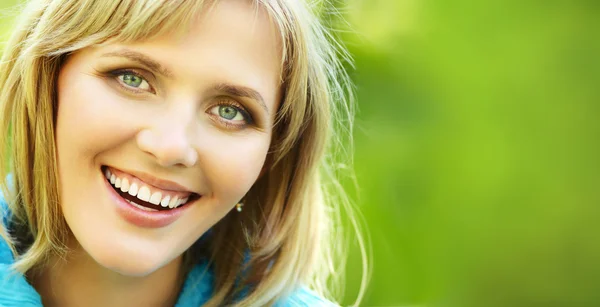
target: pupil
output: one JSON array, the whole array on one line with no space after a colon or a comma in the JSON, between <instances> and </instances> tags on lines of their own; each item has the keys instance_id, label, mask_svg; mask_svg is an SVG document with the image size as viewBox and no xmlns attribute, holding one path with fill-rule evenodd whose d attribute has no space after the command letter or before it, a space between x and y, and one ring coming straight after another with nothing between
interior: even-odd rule
<instances>
[{"instance_id":1,"label":"pupil","mask_svg":"<svg viewBox=\"0 0 600 307\"><path fill-rule=\"evenodd\" d=\"M129 85L134 87L138 87L141 83L141 78L140 78L137 76L129 74L127 74L123 76L123 82Z\"/></svg>"},{"instance_id":2,"label":"pupil","mask_svg":"<svg viewBox=\"0 0 600 307\"><path fill-rule=\"evenodd\" d=\"M231 107L226 106L220 108L220 116L229 120L233 119L237 114L237 110L236 109Z\"/></svg>"}]
</instances>

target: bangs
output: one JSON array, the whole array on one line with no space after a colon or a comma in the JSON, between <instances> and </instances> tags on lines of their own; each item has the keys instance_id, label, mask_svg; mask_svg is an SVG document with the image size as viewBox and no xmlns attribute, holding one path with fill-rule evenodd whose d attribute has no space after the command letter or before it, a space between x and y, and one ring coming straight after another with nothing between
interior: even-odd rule
<instances>
[{"instance_id":1,"label":"bangs","mask_svg":"<svg viewBox=\"0 0 600 307\"><path fill-rule=\"evenodd\" d=\"M148 40L164 35L183 35L190 27L192 22L199 17L205 7L209 12L220 0L140 0L130 1L112 0L92 1L68 0L53 2L43 9L51 13L43 13L39 23L49 23L57 26L40 28L55 28L52 32L38 34L36 38L42 38L45 43L48 56L55 56L78 50L96 44L118 42L125 43ZM252 2L257 10L262 7L281 34L283 63L287 63L291 57L288 48L293 27L289 19L290 15L278 1L258 0L245 0Z\"/></svg>"},{"instance_id":2,"label":"bangs","mask_svg":"<svg viewBox=\"0 0 600 307\"><path fill-rule=\"evenodd\" d=\"M71 0L62 3L54 2L61 7L49 8L54 13L47 17L54 19L46 22L58 25L53 33L47 33L44 40L46 44L40 44L47 46L45 56L58 56L79 50L92 45L119 42L124 43L147 40L164 35L183 35L196 17L199 15L207 1L198 0L194 1L184 0L147 0L125 1L112 0L92 1L83 1ZM45 13L40 21L44 21Z\"/></svg>"}]
</instances>

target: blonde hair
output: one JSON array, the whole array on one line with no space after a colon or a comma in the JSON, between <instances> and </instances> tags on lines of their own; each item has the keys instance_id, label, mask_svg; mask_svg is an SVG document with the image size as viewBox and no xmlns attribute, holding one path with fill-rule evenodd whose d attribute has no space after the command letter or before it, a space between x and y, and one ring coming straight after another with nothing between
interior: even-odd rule
<instances>
[{"instance_id":1,"label":"blonde hair","mask_svg":"<svg viewBox=\"0 0 600 307\"><path fill-rule=\"evenodd\" d=\"M243 214L226 216L213 227L211 236L203 251L190 251L185 255L194 262L193 256L202 253L210 259L215 275L215 293L207 305L237 304L242 305L268 305L287 295L298 285L305 284L323 296L332 299L331 285L342 280L344 247L341 212L346 211L358 236L363 262L363 280L357 303L363 295L367 277L366 250L349 202L338 179L340 149L351 145L353 107L352 86L340 60L349 60L348 55L316 17L319 7L295 0L253 0L266 10L281 33L284 69L282 73L283 99L278 113L269 157L270 167L248 193ZM203 1L172 0L168 1L145 0L129 1L36 0L27 5L3 55L0 70L1 102L0 121L0 174L1 186L13 214L12 223L23 232L11 239L4 228L0 231L17 258L14 268L23 273L43 264L52 254L62 255L67 251L64 243L70 234L59 207L58 174L54 136L57 109L56 80L63 61L71 53L89 46L114 42L130 42L147 40L168 32L186 30L182 23L188 22L203 9ZM11 187L7 181L9 174L12 178Z\"/></svg>"}]
</instances>

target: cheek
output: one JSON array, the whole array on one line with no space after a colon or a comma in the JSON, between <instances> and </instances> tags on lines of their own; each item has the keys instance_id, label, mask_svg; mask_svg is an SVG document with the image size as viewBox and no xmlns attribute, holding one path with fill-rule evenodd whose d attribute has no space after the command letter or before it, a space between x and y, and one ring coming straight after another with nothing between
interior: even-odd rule
<instances>
[{"instance_id":1,"label":"cheek","mask_svg":"<svg viewBox=\"0 0 600 307\"><path fill-rule=\"evenodd\" d=\"M253 132L252 134L244 135L217 135L203 138L200 152L204 173L210 182L213 193L220 198L231 198L231 201L235 202L242 198L254 183L258 177L265 161L269 146L270 140L270 134Z\"/></svg>"},{"instance_id":2,"label":"cheek","mask_svg":"<svg viewBox=\"0 0 600 307\"><path fill-rule=\"evenodd\" d=\"M127 118L130 113L119 100L120 98L109 91L103 81L97 77L84 74L67 73L59 76L58 85L58 106L56 132L57 143L59 155L64 158L89 157L105 149L114 147L130 138L135 132L134 127Z\"/></svg>"}]
</instances>

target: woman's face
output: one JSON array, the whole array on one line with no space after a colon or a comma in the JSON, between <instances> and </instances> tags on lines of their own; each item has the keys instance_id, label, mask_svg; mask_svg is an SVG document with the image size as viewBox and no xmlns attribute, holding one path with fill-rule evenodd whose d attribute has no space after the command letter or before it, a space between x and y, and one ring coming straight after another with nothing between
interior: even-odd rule
<instances>
[{"instance_id":1,"label":"woman's face","mask_svg":"<svg viewBox=\"0 0 600 307\"><path fill-rule=\"evenodd\" d=\"M102 266L125 275L144 276L164 266L179 256L210 228L227 214L243 214L232 210L256 181L263 166L270 145L274 115L278 106L281 65L278 34L265 14L244 1L221 1L212 11L201 16L184 37L166 36L155 40L131 44L115 44L86 48L70 56L61 70L58 80L58 112L56 134L59 165L61 205L64 216L76 240L86 252Z\"/></svg>"}]
</instances>

